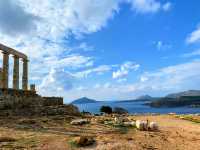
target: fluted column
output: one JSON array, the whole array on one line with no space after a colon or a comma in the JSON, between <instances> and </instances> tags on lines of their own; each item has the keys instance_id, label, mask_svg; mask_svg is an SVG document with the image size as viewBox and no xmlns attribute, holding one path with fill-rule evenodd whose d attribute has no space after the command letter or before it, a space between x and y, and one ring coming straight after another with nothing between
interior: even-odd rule
<instances>
[{"instance_id":1,"label":"fluted column","mask_svg":"<svg viewBox=\"0 0 200 150\"><path fill-rule=\"evenodd\" d=\"M2 77L3 71L1 67L0 69L0 88L3 88L3 86L2 83L3 85L2 81Z\"/></svg>"},{"instance_id":2,"label":"fluted column","mask_svg":"<svg viewBox=\"0 0 200 150\"><path fill-rule=\"evenodd\" d=\"M8 87L8 78L9 64L9 54L5 52L3 52L3 65L2 80L3 88L7 89Z\"/></svg>"},{"instance_id":3,"label":"fluted column","mask_svg":"<svg viewBox=\"0 0 200 150\"><path fill-rule=\"evenodd\" d=\"M17 89L15 90L19 89L19 57L18 56L14 56L14 60L13 75L13 89Z\"/></svg>"},{"instance_id":4,"label":"fluted column","mask_svg":"<svg viewBox=\"0 0 200 150\"><path fill-rule=\"evenodd\" d=\"M27 59L23 59L23 70L22 83L22 89L24 90L28 90L28 60Z\"/></svg>"}]
</instances>

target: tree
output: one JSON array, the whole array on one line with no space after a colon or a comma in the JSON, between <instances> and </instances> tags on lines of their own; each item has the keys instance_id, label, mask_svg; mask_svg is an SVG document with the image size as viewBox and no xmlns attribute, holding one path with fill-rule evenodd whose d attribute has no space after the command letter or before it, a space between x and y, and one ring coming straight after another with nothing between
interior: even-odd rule
<instances>
[{"instance_id":1,"label":"tree","mask_svg":"<svg viewBox=\"0 0 200 150\"><path fill-rule=\"evenodd\" d=\"M100 111L101 112L108 114L111 114L112 112L112 108L109 106L101 106Z\"/></svg>"},{"instance_id":2,"label":"tree","mask_svg":"<svg viewBox=\"0 0 200 150\"><path fill-rule=\"evenodd\" d=\"M129 112L125 109L120 107L115 107L113 110L114 113L119 114L125 114Z\"/></svg>"}]
</instances>

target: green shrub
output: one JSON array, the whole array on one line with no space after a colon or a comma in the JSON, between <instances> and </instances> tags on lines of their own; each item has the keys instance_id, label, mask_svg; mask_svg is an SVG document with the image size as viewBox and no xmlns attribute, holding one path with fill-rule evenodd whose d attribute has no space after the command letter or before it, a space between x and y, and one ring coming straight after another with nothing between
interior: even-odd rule
<instances>
[{"instance_id":1,"label":"green shrub","mask_svg":"<svg viewBox=\"0 0 200 150\"><path fill-rule=\"evenodd\" d=\"M111 114L112 112L112 108L109 106L103 106L100 108L100 112L106 113L107 114Z\"/></svg>"}]
</instances>

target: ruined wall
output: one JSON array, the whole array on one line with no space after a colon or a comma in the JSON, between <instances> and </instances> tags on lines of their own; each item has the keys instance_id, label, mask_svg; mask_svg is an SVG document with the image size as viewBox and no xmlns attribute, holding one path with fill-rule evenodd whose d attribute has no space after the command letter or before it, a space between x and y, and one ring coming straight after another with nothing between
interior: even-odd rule
<instances>
[{"instance_id":1,"label":"ruined wall","mask_svg":"<svg viewBox=\"0 0 200 150\"><path fill-rule=\"evenodd\" d=\"M5 95L4 91L0 88L0 116L8 116L12 115L17 116L30 116L34 115L38 116L49 115L80 115L78 108L72 105L67 105L63 104L63 98L61 97L42 97L36 94L32 93L31 92L27 94L27 93L20 92L16 95L15 91L13 89L6 92L10 94Z\"/></svg>"},{"instance_id":2,"label":"ruined wall","mask_svg":"<svg viewBox=\"0 0 200 150\"><path fill-rule=\"evenodd\" d=\"M46 106L50 106L63 105L63 98L61 97L43 97L44 101L44 105Z\"/></svg>"}]
</instances>

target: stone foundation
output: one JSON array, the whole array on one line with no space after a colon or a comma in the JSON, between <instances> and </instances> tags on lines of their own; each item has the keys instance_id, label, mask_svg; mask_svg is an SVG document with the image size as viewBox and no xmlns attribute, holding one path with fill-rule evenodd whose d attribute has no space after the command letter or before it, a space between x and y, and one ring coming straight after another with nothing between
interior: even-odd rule
<instances>
[{"instance_id":1,"label":"stone foundation","mask_svg":"<svg viewBox=\"0 0 200 150\"><path fill-rule=\"evenodd\" d=\"M73 115L78 115L80 114L78 108L72 105L67 105L63 104L63 98L61 97L43 97L37 94L33 91L28 91L9 89L0 89L0 116L7 116L11 115L18 116L30 116L35 115L39 116L44 115Z\"/></svg>"},{"instance_id":2,"label":"stone foundation","mask_svg":"<svg viewBox=\"0 0 200 150\"><path fill-rule=\"evenodd\" d=\"M52 106L63 105L63 98L61 97L43 97L44 101L44 105L47 106Z\"/></svg>"}]
</instances>

